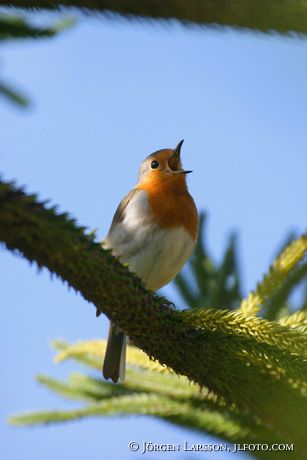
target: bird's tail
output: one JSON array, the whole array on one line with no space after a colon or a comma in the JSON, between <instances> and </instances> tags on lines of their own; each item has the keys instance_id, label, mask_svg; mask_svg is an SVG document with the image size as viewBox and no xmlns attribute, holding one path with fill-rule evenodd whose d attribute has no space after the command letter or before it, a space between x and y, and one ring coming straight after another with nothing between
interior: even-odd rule
<instances>
[{"instance_id":1,"label":"bird's tail","mask_svg":"<svg viewBox=\"0 0 307 460\"><path fill-rule=\"evenodd\" d=\"M114 383L118 383L118 380L123 381L125 377L126 361L126 353L127 337L114 323L110 322L109 332L106 351L103 366L103 377L107 379L111 378Z\"/></svg>"}]
</instances>

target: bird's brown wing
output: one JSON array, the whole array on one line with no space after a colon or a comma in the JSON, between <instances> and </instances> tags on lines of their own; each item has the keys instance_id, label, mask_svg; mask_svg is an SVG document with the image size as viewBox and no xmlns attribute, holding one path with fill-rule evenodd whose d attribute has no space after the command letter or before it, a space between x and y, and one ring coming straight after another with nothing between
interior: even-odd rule
<instances>
[{"instance_id":1,"label":"bird's brown wing","mask_svg":"<svg viewBox=\"0 0 307 460\"><path fill-rule=\"evenodd\" d=\"M109 236L117 225L124 221L125 215L125 210L127 207L130 201L133 197L138 191L137 189L132 189L123 199L118 206L115 213L109 230L107 235L105 239L101 241L102 247L105 249L110 249L113 247L112 246L108 240ZM101 313L97 308L96 316L98 317Z\"/></svg>"},{"instance_id":2,"label":"bird's brown wing","mask_svg":"<svg viewBox=\"0 0 307 460\"><path fill-rule=\"evenodd\" d=\"M114 228L116 224L123 222L123 221L125 217L125 210L133 197L139 190L135 188L134 188L125 196L118 206L114 215L109 232L110 233Z\"/></svg>"}]
</instances>

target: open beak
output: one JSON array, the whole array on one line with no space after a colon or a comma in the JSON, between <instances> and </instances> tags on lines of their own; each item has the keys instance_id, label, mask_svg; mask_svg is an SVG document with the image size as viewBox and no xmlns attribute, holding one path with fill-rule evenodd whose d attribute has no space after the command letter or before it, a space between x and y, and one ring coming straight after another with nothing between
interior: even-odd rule
<instances>
[{"instance_id":1,"label":"open beak","mask_svg":"<svg viewBox=\"0 0 307 460\"><path fill-rule=\"evenodd\" d=\"M179 161L180 161L181 149L182 145L184 141L185 140L181 140L178 144L174 150L173 155L172 153L171 158L175 158Z\"/></svg>"},{"instance_id":2,"label":"open beak","mask_svg":"<svg viewBox=\"0 0 307 460\"><path fill-rule=\"evenodd\" d=\"M176 147L170 157L170 159L174 159L174 160L178 161L179 164L181 164L181 148L184 141L185 140L181 140ZM188 174L194 171L191 170L188 170L178 169L180 170L175 170L174 172L182 174Z\"/></svg>"}]
</instances>

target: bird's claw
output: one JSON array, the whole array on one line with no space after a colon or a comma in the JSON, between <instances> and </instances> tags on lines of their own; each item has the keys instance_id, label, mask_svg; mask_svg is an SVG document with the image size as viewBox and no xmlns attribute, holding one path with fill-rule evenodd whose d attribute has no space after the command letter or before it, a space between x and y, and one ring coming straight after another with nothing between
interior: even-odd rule
<instances>
[{"instance_id":1,"label":"bird's claw","mask_svg":"<svg viewBox=\"0 0 307 460\"><path fill-rule=\"evenodd\" d=\"M174 302L170 301L166 298L164 297L160 297L161 304L160 304L163 309L170 309L175 310L176 308Z\"/></svg>"}]
</instances>

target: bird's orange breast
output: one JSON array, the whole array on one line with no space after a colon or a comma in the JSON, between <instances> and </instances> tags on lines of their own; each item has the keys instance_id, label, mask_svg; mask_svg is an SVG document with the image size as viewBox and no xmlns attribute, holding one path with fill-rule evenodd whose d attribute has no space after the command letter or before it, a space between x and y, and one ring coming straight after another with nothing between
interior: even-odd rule
<instances>
[{"instance_id":1,"label":"bird's orange breast","mask_svg":"<svg viewBox=\"0 0 307 460\"><path fill-rule=\"evenodd\" d=\"M148 192L148 201L154 219L161 228L174 228L183 226L195 241L198 234L198 216L196 207L192 197L187 190L185 178L182 174L166 180L153 180L144 182L137 185L138 189Z\"/></svg>"}]
</instances>

